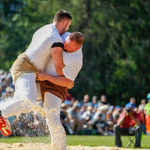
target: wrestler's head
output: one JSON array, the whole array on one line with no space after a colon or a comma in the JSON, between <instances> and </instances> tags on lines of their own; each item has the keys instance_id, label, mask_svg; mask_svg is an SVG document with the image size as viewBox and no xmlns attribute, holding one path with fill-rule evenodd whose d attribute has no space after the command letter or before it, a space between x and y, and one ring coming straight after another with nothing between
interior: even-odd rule
<instances>
[{"instance_id":1,"label":"wrestler's head","mask_svg":"<svg viewBox=\"0 0 150 150\"><path fill-rule=\"evenodd\" d=\"M53 21L54 26L55 25L58 30L59 34L62 34L68 30L69 30L69 27L71 24L72 17L70 13L65 10L62 10L58 11L55 15Z\"/></svg>"},{"instance_id":2,"label":"wrestler's head","mask_svg":"<svg viewBox=\"0 0 150 150\"><path fill-rule=\"evenodd\" d=\"M74 32L70 34L67 38L64 44L64 49L68 52L74 52L80 49L84 41L84 37L82 33L78 32Z\"/></svg>"}]
</instances>

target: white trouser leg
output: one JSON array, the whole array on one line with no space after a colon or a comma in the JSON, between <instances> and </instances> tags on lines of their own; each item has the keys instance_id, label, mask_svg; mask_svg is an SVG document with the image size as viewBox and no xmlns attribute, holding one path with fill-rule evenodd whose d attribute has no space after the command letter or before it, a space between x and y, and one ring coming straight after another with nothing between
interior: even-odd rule
<instances>
[{"instance_id":1,"label":"white trouser leg","mask_svg":"<svg viewBox=\"0 0 150 150\"><path fill-rule=\"evenodd\" d=\"M3 105L6 106L1 108L4 117L9 117L13 115L19 116L18 115L22 114L20 113L26 113L30 112L33 105L33 103L35 103L37 99L37 90L36 83L35 81L36 77L35 73L27 73L17 79L15 88L15 92L14 96L10 101L6 101L6 104Z\"/></svg>"},{"instance_id":2,"label":"white trouser leg","mask_svg":"<svg viewBox=\"0 0 150 150\"><path fill-rule=\"evenodd\" d=\"M64 129L60 121L61 102L61 99L56 96L52 94L47 92L46 94L45 92L44 99L44 107L48 109L48 112L46 114L47 123L50 130L51 140L51 149L54 150L66 150L66 134Z\"/></svg>"}]
</instances>

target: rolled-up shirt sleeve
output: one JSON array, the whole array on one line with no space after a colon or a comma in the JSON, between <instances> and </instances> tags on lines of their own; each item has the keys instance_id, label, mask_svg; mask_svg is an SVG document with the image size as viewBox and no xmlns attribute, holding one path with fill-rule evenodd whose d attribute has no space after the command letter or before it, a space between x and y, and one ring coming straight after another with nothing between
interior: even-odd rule
<instances>
[{"instance_id":1,"label":"rolled-up shirt sleeve","mask_svg":"<svg viewBox=\"0 0 150 150\"><path fill-rule=\"evenodd\" d=\"M55 47L59 47L63 48L63 43L62 39L59 35L55 34L54 33L51 37L50 41L51 47L51 48Z\"/></svg>"}]
</instances>

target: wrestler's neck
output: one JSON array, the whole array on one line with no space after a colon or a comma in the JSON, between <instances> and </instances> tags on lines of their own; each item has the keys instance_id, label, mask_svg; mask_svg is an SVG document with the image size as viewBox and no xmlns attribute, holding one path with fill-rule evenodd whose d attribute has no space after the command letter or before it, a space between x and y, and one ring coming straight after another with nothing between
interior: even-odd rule
<instances>
[{"instance_id":1,"label":"wrestler's neck","mask_svg":"<svg viewBox=\"0 0 150 150\"><path fill-rule=\"evenodd\" d=\"M74 49L76 50L70 49L72 50L66 49L63 50L66 51L68 53L72 53L78 51L80 49Z\"/></svg>"},{"instance_id":2,"label":"wrestler's neck","mask_svg":"<svg viewBox=\"0 0 150 150\"><path fill-rule=\"evenodd\" d=\"M59 24L61 23L53 22L53 24L57 29L59 34L61 35L62 33L62 26Z\"/></svg>"}]
</instances>

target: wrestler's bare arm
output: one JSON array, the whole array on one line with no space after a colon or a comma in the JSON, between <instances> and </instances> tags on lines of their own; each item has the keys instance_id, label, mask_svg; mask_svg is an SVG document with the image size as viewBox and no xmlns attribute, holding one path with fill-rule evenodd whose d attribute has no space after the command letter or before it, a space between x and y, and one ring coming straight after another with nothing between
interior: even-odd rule
<instances>
[{"instance_id":1,"label":"wrestler's bare arm","mask_svg":"<svg viewBox=\"0 0 150 150\"><path fill-rule=\"evenodd\" d=\"M56 71L59 76L58 77L54 76L49 77L49 79L50 80L46 79L47 80L57 85L69 88L70 89L72 88L74 84L73 81L70 80L65 77L62 70L64 67L65 66L63 62L63 58L62 54L63 50L61 47L55 47L51 49L51 54L53 61ZM42 75L41 73L40 76L41 77L43 76L44 78L44 74ZM47 78L47 76L45 77Z\"/></svg>"},{"instance_id":2,"label":"wrestler's bare arm","mask_svg":"<svg viewBox=\"0 0 150 150\"><path fill-rule=\"evenodd\" d=\"M63 75L62 69L63 69L65 65L64 66L63 60L63 56L62 55L63 49L60 47L53 47L55 48L51 48L51 54L54 64L57 74L61 76L62 75Z\"/></svg>"},{"instance_id":3,"label":"wrestler's bare arm","mask_svg":"<svg viewBox=\"0 0 150 150\"><path fill-rule=\"evenodd\" d=\"M43 72L42 73L38 73L37 76L37 80L41 81L45 81L46 80L51 82L57 85L69 88L70 90L72 88L74 84L73 85L73 81L63 76L55 76L49 75Z\"/></svg>"}]
</instances>

